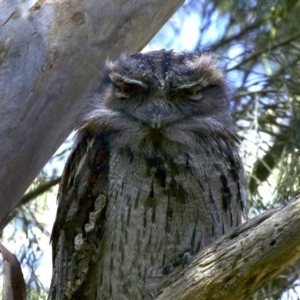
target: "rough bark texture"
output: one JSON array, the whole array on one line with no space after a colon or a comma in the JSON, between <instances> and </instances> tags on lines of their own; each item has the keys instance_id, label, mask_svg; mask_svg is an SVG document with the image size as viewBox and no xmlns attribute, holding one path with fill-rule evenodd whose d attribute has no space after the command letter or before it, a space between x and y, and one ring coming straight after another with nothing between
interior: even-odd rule
<instances>
[{"instance_id":1,"label":"rough bark texture","mask_svg":"<svg viewBox=\"0 0 300 300\"><path fill-rule=\"evenodd\" d=\"M199 299L204 300L225 299L245 300L256 291L282 272L285 267L300 257L300 236L299 232L300 224L299 212L300 208L300 195L284 206L269 211L250 220L240 226L232 232L224 236L207 248L202 251L193 261L193 262L184 268L175 270L161 283L161 293L157 299L158 300L180 299L185 300Z\"/></svg>"},{"instance_id":2,"label":"rough bark texture","mask_svg":"<svg viewBox=\"0 0 300 300\"><path fill-rule=\"evenodd\" d=\"M184 0L169 0L165 1L153 0L51 1L38 0L33 5L31 0L0 1L0 146L0 183L0 224L16 205L25 191L51 156L68 135L79 116L80 108L93 82L107 57L115 59L123 52L132 53L142 49Z\"/></svg>"}]
</instances>

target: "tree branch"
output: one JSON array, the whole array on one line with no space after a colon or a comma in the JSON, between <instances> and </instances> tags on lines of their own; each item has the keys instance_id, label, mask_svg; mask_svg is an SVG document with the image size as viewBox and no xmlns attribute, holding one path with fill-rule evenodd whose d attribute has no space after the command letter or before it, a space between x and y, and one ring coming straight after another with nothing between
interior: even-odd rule
<instances>
[{"instance_id":1,"label":"tree branch","mask_svg":"<svg viewBox=\"0 0 300 300\"><path fill-rule=\"evenodd\" d=\"M278 49L281 47L288 45L292 42L298 39L300 35L300 33L296 33L296 34L292 36L285 39L286 40L280 41L280 42L268 47L267 49L263 49L255 52L251 55L250 55L246 58L245 58L239 63L230 68L229 68L225 71L229 72L233 70L238 70L243 65L244 65L252 60L254 60L260 57L263 53L267 52L271 52L273 50Z\"/></svg>"},{"instance_id":2,"label":"tree branch","mask_svg":"<svg viewBox=\"0 0 300 300\"><path fill-rule=\"evenodd\" d=\"M268 211L263 214L249 220L228 234L223 236L196 256L188 266L174 270L168 277L162 281L160 289L161 292L157 300L169 300L173 299L192 300L192 299L211 300L246 299L256 291L282 272L285 267L300 257L300 236L299 232L300 224L300 197L298 194L297 197L285 205Z\"/></svg>"},{"instance_id":3,"label":"tree branch","mask_svg":"<svg viewBox=\"0 0 300 300\"><path fill-rule=\"evenodd\" d=\"M276 136L274 135L275 140L273 144L263 158L260 159L255 162L253 170L250 178L249 185L249 190L251 195L256 195L260 183L264 181L270 176L272 170L274 170L278 163L286 146L286 143L290 136L289 132L283 131Z\"/></svg>"},{"instance_id":4,"label":"tree branch","mask_svg":"<svg viewBox=\"0 0 300 300\"><path fill-rule=\"evenodd\" d=\"M47 191L52 187L56 185L60 182L61 178L62 177L57 177L59 178L52 179L44 183L39 185L39 186L25 194L21 199L18 205L19 206L23 205L27 203L40 195L41 195Z\"/></svg>"}]
</instances>

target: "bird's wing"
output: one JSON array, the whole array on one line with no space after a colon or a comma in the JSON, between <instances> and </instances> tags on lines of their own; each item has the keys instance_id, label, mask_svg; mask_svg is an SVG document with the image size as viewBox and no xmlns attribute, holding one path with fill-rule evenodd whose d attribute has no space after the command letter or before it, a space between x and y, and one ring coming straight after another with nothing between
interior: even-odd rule
<instances>
[{"instance_id":1,"label":"bird's wing","mask_svg":"<svg viewBox=\"0 0 300 300\"><path fill-rule=\"evenodd\" d=\"M105 221L105 215L108 197L109 149L109 134L105 133L101 133L97 135L85 133L77 144L75 148L69 157L64 170L61 181L58 196L58 206L56 219L54 224L51 238L53 253L53 261L56 277L52 279L50 295L51 299L64 299L65 295L71 295L73 300L77 290L87 280L89 271L93 263L93 259L101 241L102 234L101 230Z\"/></svg>"}]
</instances>

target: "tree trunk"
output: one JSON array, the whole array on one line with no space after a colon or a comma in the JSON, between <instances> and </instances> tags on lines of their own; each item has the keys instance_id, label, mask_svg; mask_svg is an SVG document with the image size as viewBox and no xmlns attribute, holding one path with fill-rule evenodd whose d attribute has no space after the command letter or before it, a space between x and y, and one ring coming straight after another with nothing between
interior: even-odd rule
<instances>
[{"instance_id":1,"label":"tree trunk","mask_svg":"<svg viewBox=\"0 0 300 300\"><path fill-rule=\"evenodd\" d=\"M0 183L0 227L14 208L28 187L49 159L70 133L80 114L84 101L106 58L116 59L123 52L130 54L142 49L181 4L184 0L129 0L125 1L115 0L50 1L38 0L33 4L31 0L1 1L0 8L0 126Z\"/></svg>"}]
</instances>

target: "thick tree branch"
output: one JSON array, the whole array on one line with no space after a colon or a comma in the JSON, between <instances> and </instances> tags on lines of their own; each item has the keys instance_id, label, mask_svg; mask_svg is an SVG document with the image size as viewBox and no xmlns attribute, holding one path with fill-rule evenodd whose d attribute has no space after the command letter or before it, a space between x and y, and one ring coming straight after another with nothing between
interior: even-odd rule
<instances>
[{"instance_id":1,"label":"thick tree branch","mask_svg":"<svg viewBox=\"0 0 300 300\"><path fill-rule=\"evenodd\" d=\"M299 232L300 224L300 195L283 206L269 211L250 220L240 226L230 233L222 237L209 247L197 255L189 265L181 269L174 270L161 284L160 294L157 300L179 299L190 300L194 299L209 300L246 299L256 291L282 272L285 267L300 257L300 236Z\"/></svg>"},{"instance_id":2,"label":"thick tree branch","mask_svg":"<svg viewBox=\"0 0 300 300\"><path fill-rule=\"evenodd\" d=\"M116 0L48 1L12 0L1 2L0 7L0 141L1 148L0 155L0 225L17 204L24 192L59 146L67 137L84 107L85 100L107 57L115 59L123 52L132 53L142 49L181 4L184 0L132 0L122 1Z\"/></svg>"}]
</instances>

